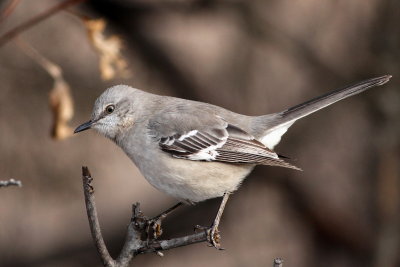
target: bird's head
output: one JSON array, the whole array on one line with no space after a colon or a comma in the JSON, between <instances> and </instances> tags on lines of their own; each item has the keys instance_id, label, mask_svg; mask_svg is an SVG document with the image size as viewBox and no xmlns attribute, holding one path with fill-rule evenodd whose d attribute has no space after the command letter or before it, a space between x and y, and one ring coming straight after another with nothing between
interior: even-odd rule
<instances>
[{"instance_id":1,"label":"bird's head","mask_svg":"<svg viewBox=\"0 0 400 267\"><path fill-rule=\"evenodd\" d=\"M118 85L108 89L99 96L94 105L92 115L90 120L82 124L75 129L74 133L82 132L88 129L94 129L98 132L111 139L114 141L118 134L129 128L133 125L135 120L134 103L136 98L135 95L138 90L125 85Z\"/></svg>"}]
</instances>

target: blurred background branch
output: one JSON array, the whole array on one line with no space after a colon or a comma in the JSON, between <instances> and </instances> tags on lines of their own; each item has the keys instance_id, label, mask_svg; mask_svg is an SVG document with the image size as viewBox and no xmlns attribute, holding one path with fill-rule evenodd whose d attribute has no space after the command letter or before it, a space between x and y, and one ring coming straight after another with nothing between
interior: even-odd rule
<instances>
[{"instance_id":1,"label":"blurred background branch","mask_svg":"<svg viewBox=\"0 0 400 267\"><path fill-rule=\"evenodd\" d=\"M0 47L15 37L19 34L34 26L44 20L45 20L51 16L55 15L56 13L79 3L86 1L87 0L66 0L50 8L30 19L22 23L11 30L0 36ZM9 6L2 12L0 23L8 16L14 11L14 9L18 3L18 1L11 1Z\"/></svg>"},{"instance_id":2,"label":"blurred background branch","mask_svg":"<svg viewBox=\"0 0 400 267\"><path fill-rule=\"evenodd\" d=\"M49 103L53 117L53 121L51 129L51 134L52 138L60 140L70 137L73 133L73 129L68 124L72 118L74 113L73 100L71 95L70 88L68 84L63 77L62 71L61 67L47 59L31 46L20 38L16 38L16 42L23 52L31 58L38 64L53 78L54 82L53 87L50 91L49 96Z\"/></svg>"},{"instance_id":3,"label":"blurred background branch","mask_svg":"<svg viewBox=\"0 0 400 267\"><path fill-rule=\"evenodd\" d=\"M0 24L11 14L20 2L20 0L10 0L4 5L6 5L2 10L0 14Z\"/></svg>"}]
</instances>

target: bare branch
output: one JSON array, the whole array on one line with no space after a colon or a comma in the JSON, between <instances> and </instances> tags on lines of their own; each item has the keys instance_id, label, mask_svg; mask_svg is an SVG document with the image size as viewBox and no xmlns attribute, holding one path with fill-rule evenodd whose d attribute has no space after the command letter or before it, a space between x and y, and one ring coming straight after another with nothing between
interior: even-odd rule
<instances>
[{"instance_id":1,"label":"bare branch","mask_svg":"<svg viewBox=\"0 0 400 267\"><path fill-rule=\"evenodd\" d=\"M98 219L96 206L94 198L94 189L91 183L93 180L89 171L88 167L82 167L83 184L85 200L88 218L92 236L94 240L97 250L99 253L102 260L104 266L109 266L111 267L116 266L116 262L113 260L108 251L101 233L100 226Z\"/></svg>"},{"instance_id":2,"label":"bare branch","mask_svg":"<svg viewBox=\"0 0 400 267\"><path fill-rule=\"evenodd\" d=\"M0 47L13 38L22 32L30 28L40 22L55 14L60 11L65 9L76 4L78 4L87 0L67 0L63 2L62 2L55 6L54 6L40 14L22 23L16 27L7 32L3 35L0 38Z\"/></svg>"},{"instance_id":3,"label":"bare branch","mask_svg":"<svg viewBox=\"0 0 400 267\"><path fill-rule=\"evenodd\" d=\"M12 179L12 178L8 180L0 180L0 189L1 187L16 186L20 187L22 186L22 182L18 180Z\"/></svg>"},{"instance_id":4,"label":"bare branch","mask_svg":"<svg viewBox=\"0 0 400 267\"><path fill-rule=\"evenodd\" d=\"M178 238L175 238L167 240L155 241L151 242L148 246L144 247L141 248L136 251L139 253L146 253L167 250L193 244L201 242L208 241L207 236L207 231L205 230L191 235L190 235Z\"/></svg>"},{"instance_id":5,"label":"bare branch","mask_svg":"<svg viewBox=\"0 0 400 267\"><path fill-rule=\"evenodd\" d=\"M139 254L158 252L197 243L208 241L208 231L206 230L187 236L165 240L149 240L149 225L156 223L168 213L171 209L156 217L157 220L146 218L140 210L140 204L136 203L132 208L132 216L130 224L128 226L125 242L119 256L115 260L110 256L101 233L100 226L98 219L94 196L94 189L92 185L93 179L87 167L82 167L83 185L87 212L92 236L104 266L113 267L123 267L128 266L135 256ZM175 207L179 206L181 204L177 204Z\"/></svg>"}]
</instances>

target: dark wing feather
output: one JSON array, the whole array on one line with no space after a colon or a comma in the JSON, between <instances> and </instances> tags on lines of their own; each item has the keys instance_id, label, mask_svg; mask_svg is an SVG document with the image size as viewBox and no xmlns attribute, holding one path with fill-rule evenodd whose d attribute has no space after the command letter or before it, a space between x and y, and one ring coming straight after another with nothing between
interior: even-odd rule
<instances>
[{"instance_id":1,"label":"dark wing feather","mask_svg":"<svg viewBox=\"0 0 400 267\"><path fill-rule=\"evenodd\" d=\"M175 157L192 160L211 161L223 162L237 164L257 164L277 166L300 169L286 162L282 159L274 152L266 147L252 136L238 127L227 123L223 128L213 128L206 130L193 130L182 133L160 138L159 144L161 149Z\"/></svg>"}]
</instances>

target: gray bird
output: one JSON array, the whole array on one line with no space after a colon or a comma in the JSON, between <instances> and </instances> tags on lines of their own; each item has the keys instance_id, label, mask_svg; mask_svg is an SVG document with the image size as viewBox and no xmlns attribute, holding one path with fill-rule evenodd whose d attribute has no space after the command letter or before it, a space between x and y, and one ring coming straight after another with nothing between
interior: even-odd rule
<instances>
[{"instance_id":1,"label":"gray bird","mask_svg":"<svg viewBox=\"0 0 400 267\"><path fill-rule=\"evenodd\" d=\"M362 92L372 87L382 85L389 81L391 75L386 75L370 79L339 89L277 113L260 116L245 116L211 104L152 94L124 85L119 85L109 88L96 100L90 120L76 128L75 133L92 128L116 143L136 165L149 183L159 190L187 203L194 203L212 198L223 197L220 208L213 224L208 230L209 240L216 248L220 247L217 237L219 221L230 193L234 192L256 165L267 165L278 166L300 170L273 151L274 147L280 142L282 136L295 121L340 100Z\"/></svg>"}]
</instances>

